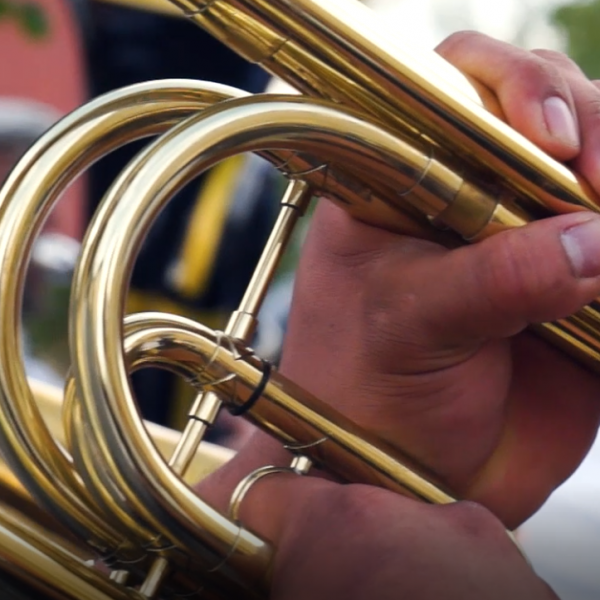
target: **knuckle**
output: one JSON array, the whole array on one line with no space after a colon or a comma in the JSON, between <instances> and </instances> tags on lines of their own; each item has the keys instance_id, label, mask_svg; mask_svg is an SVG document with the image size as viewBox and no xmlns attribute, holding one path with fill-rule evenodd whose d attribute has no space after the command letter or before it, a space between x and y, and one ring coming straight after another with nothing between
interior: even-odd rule
<instances>
[{"instance_id":1,"label":"knuckle","mask_svg":"<svg viewBox=\"0 0 600 600\"><path fill-rule=\"evenodd\" d=\"M539 314L544 305L555 307L556 299L569 294L564 294L571 278L565 278L563 269L545 256L543 249L538 247L531 242L526 232L514 231L498 239L494 248L486 257L486 268L481 270L480 275L483 279L482 284L483 293L494 311L500 314L511 314L516 310L520 315Z\"/></svg>"},{"instance_id":2,"label":"knuckle","mask_svg":"<svg viewBox=\"0 0 600 600\"><path fill-rule=\"evenodd\" d=\"M534 86L541 86L549 89L550 93L557 93L565 95L567 87L561 71L556 64L542 59L534 55L523 55L516 59L512 76L520 81L527 81Z\"/></svg>"},{"instance_id":3,"label":"knuckle","mask_svg":"<svg viewBox=\"0 0 600 600\"><path fill-rule=\"evenodd\" d=\"M585 112L587 116L593 119L597 119L600 118L600 94L596 95L595 93L594 97L588 99L587 104L586 102ZM598 91L600 91L600 87L598 87Z\"/></svg>"},{"instance_id":4,"label":"knuckle","mask_svg":"<svg viewBox=\"0 0 600 600\"><path fill-rule=\"evenodd\" d=\"M577 64L577 63L564 53L558 51L545 49L536 49L531 52L543 60L544 60L554 64L559 68L578 73L583 73Z\"/></svg>"}]
</instances>

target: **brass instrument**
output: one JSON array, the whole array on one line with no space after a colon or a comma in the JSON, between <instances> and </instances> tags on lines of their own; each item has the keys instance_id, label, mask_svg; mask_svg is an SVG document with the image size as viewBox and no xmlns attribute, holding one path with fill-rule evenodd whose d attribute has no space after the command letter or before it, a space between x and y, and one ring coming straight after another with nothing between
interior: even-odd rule
<instances>
[{"instance_id":1,"label":"brass instrument","mask_svg":"<svg viewBox=\"0 0 600 600\"><path fill-rule=\"evenodd\" d=\"M302 92L301 96L251 96L226 86L177 80L136 85L96 99L59 122L28 151L0 191L0 320L5 328L0 341L0 448L12 475L4 477L7 497L19 499L31 522L11 507L0 513L0 549L5 569L48 598L124 599L185 597L256 598L267 595L273 547L237 522L237 508L248 488L270 469L252 473L236 490L227 516L198 497L188 485L192 460L209 460L201 438L223 407L245 417L283 442L294 457L289 469L303 475L313 463L346 480L378 485L433 503L453 502L452 495L436 486L415 464L286 379L248 348L261 302L295 224L314 195L326 197L367 223L431 238L449 245L473 241L554 213L597 208L596 199L583 182L487 112L468 83L438 57L411 54L387 35L366 7L353 0L172 0L188 17L247 58L258 63ZM291 180L275 227L243 301L222 333L183 318L157 313L124 316L125 293L133 261L150 224L177 189L218 162L241 152L257 152ZM92 162L123 144L147 136L157 136L112 185L86 236L74 279L69 328L72 368L62 400L62 434L48 428L38 406L40 394L14 356L19 344L24 269L35 237L61 191ZM128 373L148 365L164 367L184 377L198 393L186 428L171 453L159 449L150 429L142 422L129 386ZM595 303L561 322L541 325L538 332L592 369L598 369L598 311Z\"/></svg>"}]
</instances>

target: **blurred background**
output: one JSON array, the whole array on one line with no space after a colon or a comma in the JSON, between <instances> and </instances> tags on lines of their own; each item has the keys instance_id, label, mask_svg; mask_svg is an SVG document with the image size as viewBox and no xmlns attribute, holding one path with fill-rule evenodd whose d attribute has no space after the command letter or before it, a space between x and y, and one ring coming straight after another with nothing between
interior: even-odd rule
<instances>
[{"instance_id":1,"label":"blurred background","mask_svg":"<svg viewBox=\"0 0 600 600\"><path fill-rule=\"evenodd\" d=\"M145 80L176 77L211 80L256 92L264 91L270 80L259 68L252 67L176 14L161 0L0 0L0 182L30 145L58 119L87 100L120 87ZM238 304L274 220L284 185L283 179L255 157L243 156L221 164L179 193L159 217L139 254L131 284L127 310L167 310L195 318L219 329ZM526 48L546 47L567 52L591 78L600 78L600 0L579 3L564 0L374 0L368 3L379 13L383 26L404 43L430 49L455 30L475 29ZM84 232L106 189L144 144L139 142L100 160L85 177L70 188L53 211L33 252L25 297L23 348L30 376L60 386L69 363L66 341L66 320L70 279ZM600 596L600 525L600 451L596 447L578 473L555 493L545 508L520 530L519 536L534 565L565 600L586 600ZM277 363L286 324L297 258L311 213L299 228L260 316L260 327L253 345L261 355ZM167 372L146 370L132 376L141 410L147 419L176 428L182 427L192 393ZM236 449L248 431L232 419L223 418L211 434L216 442Z\"/></svg>"}]
</instances>

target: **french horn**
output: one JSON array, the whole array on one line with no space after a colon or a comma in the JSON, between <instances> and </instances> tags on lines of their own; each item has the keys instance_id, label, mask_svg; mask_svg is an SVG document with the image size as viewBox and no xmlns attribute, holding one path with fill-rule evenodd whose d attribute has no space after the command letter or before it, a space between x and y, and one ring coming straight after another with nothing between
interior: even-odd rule
<instances>
[{"instance_id":1,"label":"french horn","mask_svg":"<svg viewBox=\"0 0 600 600\"><path fill-rule=\"evenodd\" d=\"M381 486L432 503L452 503L455 497L412 461L284 377L249 348L259 309L293 229L314 196L330 200L370 225L432 239L449 246L471 242L555 213L597 209L597 199L586 184L487 111L472 85L438 56L403 48L366 7L354 0L171 0L172 5L231 48L296 88L301 95L255 94L205 82L175 80L148 82L106 94L73 112L46 133L26 153L0 191L0 321L5 326L0 341L0 449L6 464L0 527L2 567L15 590L29 589L32 597L69 599L210 598L256 598L268 596L270 566L276 549L239 523L236 512L248 488L273 469L268 466L249 475L235 490L228 515L221 513L191 490L191 468L201 463L200 476L230 458L201 440L222 409L247 419L278 439L290 452L290 471L302 475L314 464L342 480ZM180 187L224 159L247 151L259 154L290 179L277 222L243 300L222 333L188 319L160 313L124 314L126 291L135 256L155 217ZM129 141L155 136L112 185L87 231L73 280L69 322L71 370L61 395L28 380L18 359L24 273L36 236L62 190L94 161ZM143 423L129 384L130 372L149 366L168 369L184 378L197 395L180 439ZM538 325L535 331L592 370L599 370L598 306L594 303L560 322ZM61 407L61 422L47 423L40 409L50 394Z\"/></svg>"}]
</instances>

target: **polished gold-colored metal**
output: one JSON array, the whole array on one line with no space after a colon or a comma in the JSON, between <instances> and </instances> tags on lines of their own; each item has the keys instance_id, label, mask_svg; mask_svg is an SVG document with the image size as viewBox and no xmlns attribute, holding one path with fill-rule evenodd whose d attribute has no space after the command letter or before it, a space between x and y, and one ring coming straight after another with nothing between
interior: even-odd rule
<instances>
[{"instance_id":1,"label":"polished gold-colored metal","mask_svg":"<svg viewBox=\"0 0 600 600\"><path fill-rule=\"evenodd\" d=\"M6 328L0 343L0 403L3 414L1 444L3 453L11 467L37 501L70 529L76 530L102 553L118 547L123 553L130 543L115 526L110 526L111 519L101 518L74 471L69 458L56 444L41 418L25 377L23 366L12 358L20 343L20 298L25 272L19 265L26 260L36 233L61 190L68 184L68 177L75 176L100 154L134 139L161 131L178 119L212 102L228 98L234 92L231 88L187 85L183 82L172 82L156 86L141 85L121 93L110 95L63 120L30 149L10 176L0 193L0 230L9 230L0 243L3 262L4 295L0 310L4 312ZM101 139L105 140L105 149L99 150L96 142ZM156 92L149 96L149 88Z\"/></svg>"},{"instance_id":2,"label":"polished gold-colored metal","mask_svg":"<svg viewBox=\"0 0 600 600\"><path fill-rule=\"evenodd\" d=\"M306 182L299 180L292 180L281 202L281 210L272 232L238 309L232 314L226 328L225 333L233 338L249 343L258 322L258 313L286 248L295 225L312 198L311 188ZM208 427L214 424L221 408L222 403L219 396L210 391L199 394L190 411L187 422L175 452L168 464L176 475L184 475L199 446ZM153 566L152 583L154 586L168 575L169 563L161 557ZM237 522L237 518L231 516L232 521Z\"/></svg>"},{"instance_id":3,"label":"polished gold-colored metal","mask_svg":"<svg viewBox=\"0 0 600 600\"><path fill-rule=\"evenodd\" d=\"M0 555L2 559L2 571L24 582L17 588L19 595L12 596L12 583L4 580L4 575L0 574L0 584L3 588L3 593L15 598L77 600L85 599L96 600L142 600L141 596L101 570L93 567L95 560L93 550L79 544L37 507L28 493L5 465L0 464ZM39 381L28 380L37 404L50 431L59 442L65 441L61 418L62 402L61 390ZM189 484L195 483L225 463L233 454L228 450L205 442L194 457L189 474ZM146 423L155 443L167 457L177 445L177 433L151 423Z\"/></svg>"},{"instance_id":4,"label":"polished gold-colored metal","mask_svg":"<svg viewBox=\"0 0 600 600\"><path fill-rule=\"evenodd\" d=\"M538 217L586 209L598 212L598 198L586 183L486 110L475 89L459 72L433 52L418 51L403 44L401 38L385 26L370 9L357 0L171 0L192 20L248 59L259 64L309 97L330 99L361 111L366 119L375 121L425 148L424 154L449 168L465 186L439 202L430 204L421 198L407 199L410 203L437 223L450 227L466 239L477 240L508 227L517 226ZM535 330L563 350L595 371L600 370L600 344L598 340L599 305L595 301L578 315L555 323L535 325ZM469 189L473 182L479 183L474 190ZM394 222L388 221L387 228L394 228ZM481 181L486 192L481 194Z\"/></svg>"},{"instance_id":5,"label":"polished gold-colored metal","mask_svg":"<svg viewBox=\"0 0 600 600\"><path fill-rule=\"evenodd\" d=\"M105 506L113 499L113 507L122 514L149 524L158 535L206 564L211 562L211 552L221 555L222 560L209 569L248 589L260 584L256 577L267 572L270 550L261 548L253 537L210 510L157 455L140 421L127 381L128 366L123 356L123 310L126 284L139 242L145 235L154 217L178 188L212 165L240 151L275 149L302 151L304 140L295 140L295 131L302 128L308 137L314 136L313 149L328 153L349 169L364 169L367 163L372 174L387 173L400 181L403 177L401 160L397 161L397 140L382 130L344 113L328 103L307 103L302 98L248 99L232 100L207 109L178 125L134 160L108 193L89 233L75 277L71 325L74 375L81 403L81 423L89 423L88 435L78 437L87 452L75 459L86 483ZM238 312L251 316L262 294L251 290ZM350 135L337 141L339 158L329 152L330 144L340 131ZM293 185L289 198L305 194L305 185ZM263 265L271 264L280 251L268 251ZM431 487L431 499L448 498ZM287 236L289 227L281 227L275 237ZM296 209L285 206L281 223L287 223L286 213ZM170 367L181 371L185 366L185 360L178 366L171 360ZM255 279L261 288L263 275ZM100 330L91 323L103 323ZM382 477L381 484L393 481ZM94 459L99 463L90 470ZM286 200L285 205L298 203ZM247 334L239 329L237 335Z\"/></svg>"},{"instance_id":6,"label":"polished gold-colored metal","mask_svg":"<svg viewBox=\"0 0 600 600\"><path fill-rule=\"evenodd\" d=\"M470 83L435 54L415 53L401 46L363 5L353 0L173 0L169 3L242 55L292 84L301 95L249 95L239 90L208 83L177 80L137 85L100 97L59 122L28 151L0 191L0 448L5 461L0 470L0 570L27 582L36 597L79 599L165 598L170 597L265 598L275 549L239 521L239 505L254 483L275 472L307 474L314 465L343 480L380 486L430 503L452 503L455 498L406 454L390 447L275 371L249 348L263 300L295 225L313 196L324 197L370 225L428 238L449 246L477 240L555 213L598 208L596 197L584 183L486 111ZM126 291L137 252L155 218L178 189L220 161L244 152L255 152L278 168L290 181L276 225L243 300L223 332L215 332L189 320L157 312L124 317ZM69 330L72 368L63 393L28 380L20 356L21 299L27 262L36 235L60 193L94 160L128 142L148 136L156 137L112 185L88 231L73 283ZM227 515L197 496L190 484L232 457L201 441L223 409L247 419L276 438L290 453L290 466L260 468L239 484ZM149 366L166 368L183 377L197 394L182 436L143 422L128 382L131 371ZM600 372L600 313L596 302L561 322L536 326L540 333L587 366Z\"/></svg>"},{"instance_id":7,"label":"polished gold-colored metal","mask_svg":"<svg viewBox=\"0 0 600 600\"><path fill-rule=\"evenodd\" d=\"M124 586L148 566L150 572L140 591L149 594L157 589L167 571L178 570L188 584L192 567L215 595L256 595L264 589L271 553L269 546L198 499L178 476L183 472L198 441L191 436L179 443L169 470L140 421L130 423L141 439L140 454L147 454L150 480L142 480L130 461L124 469L115 459L120 443L103 429L97 429L92 415L85 414L96 401L86 402L86 378L81 376L74 362L74 379L67 383L63 421L67 424L60 441L55 439L42 418L22 365L11 358L20 341L20 299L26 262L34 238L61 190L91 161L121 144L143 136L160 133L182 118L217 102L245 95L221 86L176 81L137 86L102 98L69 116L34 145L10 176L0 195L0 231L4 234L0 246L5 282L0 310L9 325L0 344L0 408L5 435L0 442L10 468L33 499L88 546L92 555L116 568L110 584ZM305 174L308 182L294 181L282 204L282 213L253 284L229 328L238 338L251 334L254 317L296 219L304 207L315 182L320 190L330 188L334 194L363 203L354 186L343 193L351 178L337 176L328 166L300 153L291 145L292 154L272 137L264 156L288 171ZM287 109L296 106L302 121L323 110L321 121L336 115L331 106L313 108L294 98L276 105L262 101L255 115L251 103L231 106L232 110L248 114L250 130L263 120L263 115L279 105L281 122ZM343 152L363 152L365 161L350 161L351 166L361 169L395 140L353 118L342 117L341 127L356 126L374 137L366 144L351 142ZM86 259L94 259L93 231L100 237L104 227L99 216L86 246L80 271L85 279L75 287L74 300L85 286ZM184 147L195 133L196 119L173 131L175 150L189 156ZM194 413L208 422L215 417L220 399L205 393ZM139 170L164 143L161 139L132 166L131 175ZM221 105L214 110L213 121L229 135L228 115L221 117ZM146 484L162 497L162 504L152 500ZM143 204L151 204L157 182L153 184ZM111 217L110 198L99 214ZM127 453L121 455L125 462L138 459ZM74 356L80 352L79 340L73 344ZM150 567L152 553L161 557ZM204 111L201 128L211 113ZM226 152L235 153L235 146L227 145ZM150 225L151 212L141 228ZM199 438L203 428L192 432ZM115 185L114 200L120 194ZM121 264L127 273L127 259ZM70 454L59 443L64 441Z\"/></svg>"},{"instance_id":8,"label":"polished gold-colored metal","mask_svg":"<svg viewBox=\"0 0 600 600\"><path fill-rule=\"evenodd\" d=\"M240 516L241 505L244 499L255 484L264 478L271 475L284 474L307 475L314 463L305 456L297 456L293 458L289 467L264 466L253 471L239 482L231 497L229 505L229 515L232 520L239 522Z\"/></svg>"},{"instance_id":9,"label":"polished gold-colored metal","mask_svg":"<svg viewBox=\"0 0 600 600\"><path fill-rule=\"evenodd\" d=\"M233 411L243 409L250 420L279 439L296 454L300 452L303 459L294 460L291 469L304 470L311 467L306 459L323 468L342 480L380 486L432 503L449 503L454 501L452 497L420 475L410 459L368 433L272 369L241 342L183 318L155 313L135 315L136 324L125 343L130 359L135 361L140 354L144 360L175 363L179 368L186 366L189 370L188 376L195 376L205 389L209 389L219 396ZM261 390L260 397L253 399L256 389Z\"/></svg>"}]
</instances>

